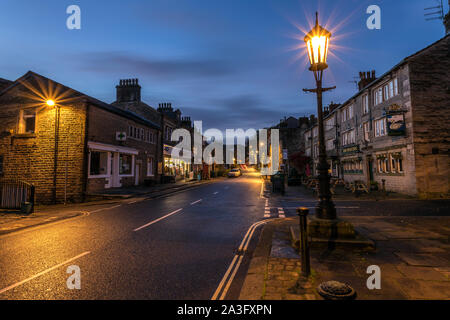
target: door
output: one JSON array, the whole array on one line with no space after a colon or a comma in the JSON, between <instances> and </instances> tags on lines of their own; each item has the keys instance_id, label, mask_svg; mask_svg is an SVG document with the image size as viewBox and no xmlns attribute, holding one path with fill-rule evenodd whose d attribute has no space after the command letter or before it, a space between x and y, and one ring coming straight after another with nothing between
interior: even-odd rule
<instances>
[{"instance_id":1,"label":"door","mask_svg":"<svg viewBox=\"0 0 450 320\"><path fill-rule=\"evenodd\" d=\"M135 167L135 185L139 185L140 168L140 164L136 164Z\"/></svg>"},{"instance_id":2,"label":"door","mask_svg":"<svg viewBox=\"0 0 450 320\"><path fill-rule=\"evenodd\" d=\"M367 185L370 186L370 182L372 182L374 178L373 173L373 164L371 156L366 158L367 164L367 169L368 173L366 177L367 181Z\"/></svg>"}]
</instances>

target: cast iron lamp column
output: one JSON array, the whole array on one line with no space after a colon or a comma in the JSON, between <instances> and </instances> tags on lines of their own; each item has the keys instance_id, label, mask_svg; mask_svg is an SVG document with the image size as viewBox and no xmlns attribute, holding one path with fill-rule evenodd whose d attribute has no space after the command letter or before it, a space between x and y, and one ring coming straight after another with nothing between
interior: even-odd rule
<instances>
[{"instance_id":1,"label":"cast iron lamp column","mask_svg":"<svg viewBox=\"0 0 450 320\"><path fill-rule=\"evenodd\" d=\"M319 137L319 162L318 166L319 176L319 202L317 203L315 212L316 218L321 219L336 220L336 210L334 204L331 199L330 182L330 177L328 172L329 166L327 160L324 138L323 113L322 108L322 94L325 92L336 88L337 87L323 88L322 83L323 72L328 66L326 62L328 51L329 40L331 36L330 32L318 24L318 14L316 11L316 23L313 29L305 36L304 40L306 44L311 67L308 70L313 71L316 82L316 89L302 89L306 92L313 92L317 94L318 131Z\"/></svg>"},{"instance_id":2,"label":"cast iron lamp column","mask_svg":"<svg viewBox=\"0 0 450 320\"><path fill-rule=\"evenodd\" d=\"M55 109L55 119L54 150L54 162L53 179L52 200L54 204L56 204L57 198L57 176L58 154L59 135L60 115L60 109L58 105L56 104L54 100L50 99L46 101L47 106L56 108Z\"/></svg>"}]
</instances>

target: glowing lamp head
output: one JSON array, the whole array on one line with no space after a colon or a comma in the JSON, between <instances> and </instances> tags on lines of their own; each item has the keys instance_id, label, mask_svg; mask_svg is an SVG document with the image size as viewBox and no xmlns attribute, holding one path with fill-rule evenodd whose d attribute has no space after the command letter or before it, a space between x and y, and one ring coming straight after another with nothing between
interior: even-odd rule
<instances>
[{"instance_id":1,"label":"glowing lamp head","mask_svg":"<svg viewBox=\"0 0 450 320\"><path fill-rule=\"evenodd\" d=\"M46 101L47 106L54 107L55 105L55 101L50 99Z\"/></svg>"},{"instance_id":2,"label":"glowing lamp head","mask_svg":"<svg viewBox=\"0 0 450 320\"><path fill-rule=\"evenodd\" d=\"M304 40L306 44L308 52L309 59L311 64L310 69L312 71L320 71L326 69L328 66L326 62L327 58L329 42L331 35L329 31L319 25L318 20L318 14L316 11L316 23L313 29L305 36Z\"/></svg>"}]
</instances>

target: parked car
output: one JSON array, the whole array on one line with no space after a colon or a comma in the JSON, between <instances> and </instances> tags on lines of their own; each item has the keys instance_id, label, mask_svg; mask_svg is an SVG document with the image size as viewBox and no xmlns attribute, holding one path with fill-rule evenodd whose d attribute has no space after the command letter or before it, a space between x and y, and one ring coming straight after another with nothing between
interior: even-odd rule
<instances>
[{"instance_id":1,"label":"parked car","mask_svg":"<svg viewBox=\"0 0 450 320\"><path fill-rule=\"evenodd\" d=\"M235 169L231 169L228 174L228 177L239 177L241 174L241 172L239 168L233 168Z\"/></svg>"}]
</instances>

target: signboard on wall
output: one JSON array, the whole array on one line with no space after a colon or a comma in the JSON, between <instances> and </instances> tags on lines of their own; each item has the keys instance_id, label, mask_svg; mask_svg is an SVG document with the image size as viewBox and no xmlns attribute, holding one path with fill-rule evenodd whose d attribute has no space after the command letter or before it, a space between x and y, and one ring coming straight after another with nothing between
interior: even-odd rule
<instances>
[{"instance_id":1,"label":"signboard on wall","mask_svg":"<svg viewBox=\"0 0 450 320\"><path fill-rule=\"evenodd\" d=\"M345 154L355 153L359 152L359 145L352 145L354 146L345 147L342 149L342 153Z\"/></svg>"},{"instance_id":2,"label":"signboard on wall","mask_svg":"<svg viewBox=\"0 0 450 320\"><path fill-rule=\"evenodd\" d=\"M406 129L406 127L404 119L404 114L402 113L390 113L392 114L387 114L387 125L388 135L391 136L398 136L405 135Z\"/></svg>"},{"instance_id":3,"label":"signboard on wall","mask_svg":"<svg viewBox=\"0 0 450 320\"><path fill-rule=\"evenodd\" d=\"M116 132L116 140L119 141L126 141L126 132Z\"/></svg>"}]
</instances>

